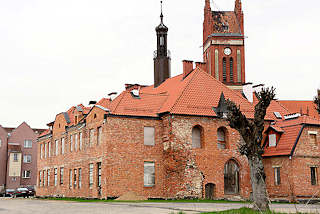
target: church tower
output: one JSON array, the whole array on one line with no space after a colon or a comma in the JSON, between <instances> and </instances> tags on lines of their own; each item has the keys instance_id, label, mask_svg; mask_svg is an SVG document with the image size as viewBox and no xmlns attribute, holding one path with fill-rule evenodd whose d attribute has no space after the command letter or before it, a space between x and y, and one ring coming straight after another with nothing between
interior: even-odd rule
<instances>
[{"instance_id":1,"label":"church tower","mask_svg":"<svg viewBox=\"0 0 320 214\"><path fill-rule=\"evenodd\" d=\"M233 89L241 89L241 87L245 82L245 70L244 25L244 20L241 2L241 0L235 0L235 4L234 11L212 11L211 9L210 0L205 0L203 31L203 53L204 61L206 64L207 72Z\"/></svg>"},{"instance_id":2,"label":"church tower","mask_svg":"<svg viewBox=\"0 0 320 214\"><path fill-rule=\"evenodd\" d=\"M160 20L161 20L160 24L156 27L157 43L157 49L154 53L154 87L157 87L163 82L171 76L171 68L170 70L171 64L170 52L167 48L167 39L168 27L165 26L163 22L162 4L162 0L161 2L161 11Z\"/></svg>"}]
</instances>

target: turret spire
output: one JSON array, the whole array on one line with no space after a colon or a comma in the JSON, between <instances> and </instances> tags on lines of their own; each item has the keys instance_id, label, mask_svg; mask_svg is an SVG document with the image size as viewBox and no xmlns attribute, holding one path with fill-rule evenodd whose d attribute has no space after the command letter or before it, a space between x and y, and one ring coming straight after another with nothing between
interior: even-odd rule
<instances>
[{"instance_id":1,"label":"turret spire","mask_svg":"<svg viewBox=\"0 0 320 214\"><path fill-rule=\"evenodd\" d=\"M163 1L160 1L161 5L161 12L160 17L162 25L163 23L163 12L162 5Z\"/></svg>"}]
</instances>

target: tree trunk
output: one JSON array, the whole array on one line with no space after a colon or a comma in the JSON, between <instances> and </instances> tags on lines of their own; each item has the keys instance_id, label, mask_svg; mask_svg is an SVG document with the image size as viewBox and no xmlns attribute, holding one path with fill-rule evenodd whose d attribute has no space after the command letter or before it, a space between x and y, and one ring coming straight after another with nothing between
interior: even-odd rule
<instances>
[{"instance_id":1,"label":"tree trunk","mask_svg":"<svg viewBox=\"0 0 320 214\"><path fill-rule=\"evenodd\" d=\"M266 190L265 177L264 166L261 158L257 156L252 156L248 158L248 159L250 167L250 172L251 182L253 194L252 196L255 203L255 207L257 210L264 211L269 210L268 200Z\"/></svg>"}]
</instances>

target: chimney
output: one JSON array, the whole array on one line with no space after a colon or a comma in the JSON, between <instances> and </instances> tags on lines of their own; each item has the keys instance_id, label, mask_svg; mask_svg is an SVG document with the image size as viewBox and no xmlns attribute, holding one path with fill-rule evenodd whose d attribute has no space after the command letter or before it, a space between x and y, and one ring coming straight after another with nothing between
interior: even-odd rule
<instances>
[{"instance_id":1,"label":"chimney","mask_svg":"<svg viewBox=\"0 0 320 214\"><path fill-rule=\"evenodd\" d=\"M206 63L200 62L196 62L196 67L197 67L203 70L204 71L206 71Z\"/></svg>"},{"instance_id":2,"label":"chimney","mask_svg":"<svg viewBox=\"0 0 320 214\"><path fill-rule=\"evenodd\" d=\"M185 60L183 60L183 79L187 77L193 70L193 61Z\"/></svg>"}]
</instances>

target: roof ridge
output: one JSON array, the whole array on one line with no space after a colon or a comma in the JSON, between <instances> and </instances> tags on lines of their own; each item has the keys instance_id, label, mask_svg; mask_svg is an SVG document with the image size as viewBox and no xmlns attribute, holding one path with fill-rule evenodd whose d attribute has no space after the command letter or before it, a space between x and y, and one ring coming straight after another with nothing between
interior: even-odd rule
<instances>
[{"instance_id":1,"label":"roof ridge","mask_svg":"<svg viewBox=\"0 0 320 214\"><path fill-rule=\"evenodd\" d=\"M115 112L118 107L123 99L125 93L129 92L125 90L126 91L124 91L119 95L120 97L120 99L116 105L114 109L111 110L111 107L110 110L111 111Z\"/></svg>"}]
</instances>

